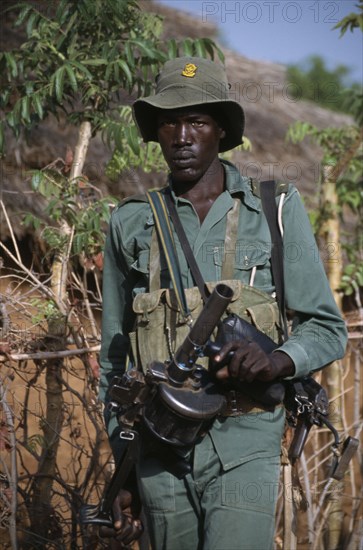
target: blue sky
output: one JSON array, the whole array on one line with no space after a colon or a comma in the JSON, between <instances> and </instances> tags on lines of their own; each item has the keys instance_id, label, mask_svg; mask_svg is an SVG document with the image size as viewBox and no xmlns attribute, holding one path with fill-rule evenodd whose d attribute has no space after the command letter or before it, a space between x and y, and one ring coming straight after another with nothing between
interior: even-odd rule
<instances>
[{"instance_id":1,"label":"blue sky","mask_svg":"<svg viewBox=\"0 0 363 550\"><path fill-rule=\"evenodd\" d=\"M340 39L340 30L332 30L335 24L350 12L357 12L358 1L344 0L238 0L157 0L162 4L193 14L200 27L205 21L217 23L223 42L229 48L252 59L270 61L285 64L302 62L308 55L317 54L325 59L330 70L341 63L351 68L351 77L354 81L362 83L363 49L363 33L358 29L348 32Z\"/></svg>"}]
</instances>

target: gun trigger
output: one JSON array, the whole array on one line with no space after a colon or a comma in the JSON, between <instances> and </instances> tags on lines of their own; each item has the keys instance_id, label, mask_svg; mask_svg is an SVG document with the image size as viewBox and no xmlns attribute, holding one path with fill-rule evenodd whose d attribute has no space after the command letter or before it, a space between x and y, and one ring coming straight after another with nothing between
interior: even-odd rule
<instances>
[{"instance_id":1,"label":"gun trigger","mask_svg":"<svg viewBox=\"0 0 363 550\"><path fill-rule=\"evenodd\" d=\"M302 386L301 382L296 382L294 385L295 392L295 396L294 398L298 406L297 409L297 413L298 415L302 414L306 411L311 413L312 408L312 404L307 393L304 389L303 384Z\"/></svg>"},{"instance_id":2,"label":"gun trigger","mask_svg":"<svg viewBox=\"0 0 363 550\"><path fill-rule=\"evenodd\" d=\"M358 448L359 443L358 439L350 436L344 441L342 450L340 458L337 462L330 477L331 477L339 481L342 479L348 468L350 461L354 455Z\"/></svg>"}]
</instances>

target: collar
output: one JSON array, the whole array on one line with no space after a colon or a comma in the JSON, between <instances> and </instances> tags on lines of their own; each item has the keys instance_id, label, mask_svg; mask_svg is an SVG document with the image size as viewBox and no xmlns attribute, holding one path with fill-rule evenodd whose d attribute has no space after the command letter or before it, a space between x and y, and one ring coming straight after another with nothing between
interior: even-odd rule
<instances>
[{"instance_id":1,"label":"collar","mask_svg":"<svg viewBox=\"0 0 363 550\"><path fill-rule=\"evenodd\" d=\"M245 205L256 211L261 211L261 207L259 202L252 192L251 179L241 175L236 166L227 160L220 159L225 171L226 179L226 188L229 193L232 196L240 194ZM169 173L168 180L168 186L171 190L172 195L174 200L179 200L174 193L171 178Z\"/></svg>"},{"instance_id":2,"label":"collar","mask_svg":"<svg viewBox=\"0 0 363 550\"><path fill-rule=\"evenodd\" d=\"M261 211L261 207L259 202L252 192L251 179L247 177L241 175L239 171L235 165L228 161L223 159L220 159L223 166L225 170L226 178L226 188L232 196L238 194L242 194L242 199L245 205L257 211Z\"/></svg>"}]
</instances>

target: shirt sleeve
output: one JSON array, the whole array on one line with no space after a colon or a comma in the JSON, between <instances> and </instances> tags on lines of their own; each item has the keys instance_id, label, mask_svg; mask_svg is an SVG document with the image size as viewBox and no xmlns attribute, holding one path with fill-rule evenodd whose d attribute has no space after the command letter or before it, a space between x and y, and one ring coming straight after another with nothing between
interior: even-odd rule
<instances>
[{"instance_id":1,"label":"shirt sleeve","mask_svg":"<svg viewBox=\"0 0 363 550\"><path fill-rule=\"evenodd\" d=\"M284 270L286 305L294 314L290 338L278 350L289 354L295 365L295 373L293 378L306 376L315 371L344 356L347 342L347 331L345 323L334 300L308 217L297 190L293 188L286 198L283 209L284 242Z\"/></svg>"},{"instance_id":2,"label":"shirt sleeve","mask_svg":"<svg viewBox=\"0 0 363 550\"><path fill-rule=\"evenodd\" d=\"M102 335L100 359L101 367L101 373L99 399L105 403L105 422L110 436L118 424L116 418L108 411L107 406L109 401L108 388L114 376L124 373L129 346L128 332L130 331L130 321L132 324L132 294L131 279L128 275L129 271L127 253L122 242L122 230L117 210L112 213L104 251L103 290Z\"/></svg>"}]
</instances>

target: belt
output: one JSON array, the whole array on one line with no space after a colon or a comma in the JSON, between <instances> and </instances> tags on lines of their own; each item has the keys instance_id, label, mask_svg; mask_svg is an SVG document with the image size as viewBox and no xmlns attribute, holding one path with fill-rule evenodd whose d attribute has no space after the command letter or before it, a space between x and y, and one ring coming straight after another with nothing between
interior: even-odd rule
<instances>
[{"instance_id":1,"label":"belt","mask_svg":"<svg viewBox=\"0 0 363 550\"><path fill-rule=\"evenodd\" d=\"M280 404L275 406L271 405L266 405L253 399L247 395L238 391L233 390L229 390L224 394L226 398L226 404L220 413L221 417L238 416L244 414L250 413L269 412L273 412L276 406L280 407L284 405Z\"/></svg>"}]
</instances>

